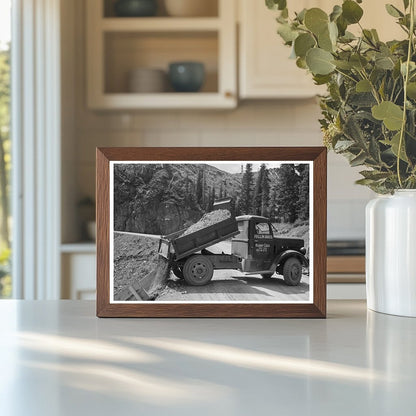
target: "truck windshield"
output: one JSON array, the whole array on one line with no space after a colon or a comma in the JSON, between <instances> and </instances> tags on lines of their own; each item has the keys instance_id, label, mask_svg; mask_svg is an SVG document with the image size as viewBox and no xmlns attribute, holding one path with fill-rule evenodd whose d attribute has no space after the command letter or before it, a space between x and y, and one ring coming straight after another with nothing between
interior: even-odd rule
<instances>
[{"instance_id":1,"label":"truck windshield","mask_svg":"<svg viewBox=\"0 0 416 416\"><path fill-rule=\"evenodd\" d=\"M256 234L266 235L270 235L271 233L270 227L268 223L257 223L255 227L256 230Z\"/></svg>"}]
</instances>

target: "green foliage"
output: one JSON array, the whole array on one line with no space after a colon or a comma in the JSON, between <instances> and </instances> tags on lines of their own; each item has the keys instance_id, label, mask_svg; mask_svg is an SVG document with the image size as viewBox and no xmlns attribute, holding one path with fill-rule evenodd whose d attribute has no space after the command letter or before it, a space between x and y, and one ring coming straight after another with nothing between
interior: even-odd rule
<instances>
[{"instance_id":1,"label":"green foliage","mask_svg":"<svg viewBox=\"0 0 416 416\"><path fill-rule=\"evenodd\" d=\"M295 55L297 66L311 72L315 84L327 86L327 94L319 99L323 116L320 122L327 147L346 157L352 166L366 166L358 183L365 185L379 193L390 193L399 188L416 188L416 57L414 41L414 0L403 0L403 9L390 5L382 5L407 35L405 40L380 41L375 29L362 27L360 23L363 16L363 10L360 5L361 1L346 0L334 6L330 14L319 8L304 9L290 17L285 2L266 1L267 6L280 11L277 21L279 34ZM354 31L360 33L357 37L348 30L350 25L357 26Z\"/></svg>"}]
</instances>

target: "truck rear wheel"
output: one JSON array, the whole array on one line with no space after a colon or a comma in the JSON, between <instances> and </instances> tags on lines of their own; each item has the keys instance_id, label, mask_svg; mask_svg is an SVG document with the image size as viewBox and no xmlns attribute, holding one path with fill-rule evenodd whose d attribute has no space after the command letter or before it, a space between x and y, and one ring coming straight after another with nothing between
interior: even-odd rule
<instances>
[{"instance_id":1,"label":"truck rear wheel","mask_svg":"<svg viewBox=\"0 0 416 416\"><path fill-rule=\"evenodd\" d=\"M189 285L198 286L206 285L212 278L214 269L213 265L209 259L205 256L201 255L196 255L189 258L185 263L183 270L184 279Z\"/></svg>"},{"instance_id":2,"label":"truck rear wheel","mask_svg":"<svg viewBox=\"0 0 416 416\"><path fill-rule=\"evenodd\" d=\"M290 286L296 286L300 283L302 276L302 265L299 259L295 257L291 257L284 263L283 270L283 275L285 283Z\"/></svg>"}]
</instances>

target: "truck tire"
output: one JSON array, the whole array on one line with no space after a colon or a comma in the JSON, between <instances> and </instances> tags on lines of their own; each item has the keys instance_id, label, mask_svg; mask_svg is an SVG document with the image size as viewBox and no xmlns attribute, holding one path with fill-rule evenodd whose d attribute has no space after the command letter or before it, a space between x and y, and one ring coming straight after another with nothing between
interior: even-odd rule
<instances>
[{"instance_id":1,"label":"truck tire","mask_svg":"<svg viewBox=\"0 0 416 416\"><path fill-rule=\"evenodd\" d=\"M175 264L172 267L172 271L177 278L182 279L184 278L183 269L183 268Z\"/></svg>"},{"instance_id":2,"label":"truck tire","mask_svg":"<svg viewBox=\"0 0 416 416\"><path fill-rule=\"evenodd\" d=\"M195 255L187 259L184 266L183 271L184 279L189 285L198 286L206 285L212 278L214 269L213 265L209 259L205 256L201 255Z\"/></svg>"},{"instance_id":3,"label":"truck tire","mask_svg":"<svg viewBox=\"0 0 416 416\"><path fill-rule=\"evenodd\" d=\"M295 257L291 257L285 261L283 268L283 275L285 283L290 286L296 286L300 283L302 276L302 265L299 259Z\"/></svg>"}]
</instances>

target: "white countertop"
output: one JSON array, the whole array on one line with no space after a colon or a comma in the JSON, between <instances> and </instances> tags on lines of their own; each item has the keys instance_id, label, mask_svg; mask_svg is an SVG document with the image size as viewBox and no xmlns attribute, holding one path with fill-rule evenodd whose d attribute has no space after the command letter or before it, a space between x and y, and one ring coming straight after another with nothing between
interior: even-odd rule
<instances>
[{"instance_id":1,"label":"white countertop","mask_svg":"<svg viewBox=\"0 0 416 416\"><path fill-rule=\"evenodd\" d=\"M416 319L395 317L367 311L362 301L329 301L328 320L201 319L99 319L95 317L95 303L84 301L0 301L0 416L129 415L314 415L416 415Z\"/></svg>"}]
</instances>

